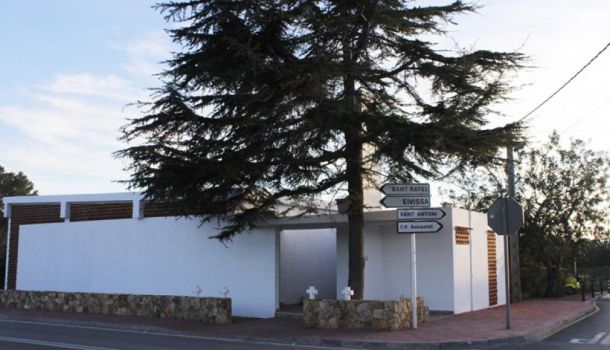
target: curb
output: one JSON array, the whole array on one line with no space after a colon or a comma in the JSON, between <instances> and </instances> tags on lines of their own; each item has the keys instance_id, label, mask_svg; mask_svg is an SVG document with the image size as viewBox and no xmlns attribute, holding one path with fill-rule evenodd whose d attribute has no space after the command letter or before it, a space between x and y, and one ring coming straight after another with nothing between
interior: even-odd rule
<instances>
[{"instance_id":1,"label":"curb","mask_svg":"<svg viewBox=\"0 0 610 350\"><path fill-rule=\"evenodd\" d=\"M327 346L337 346L347 348L361 348L372 349L395 350L403 349L422 350L469 349L473 348L480 349L489 349L501 346L514 345L524 343L527 341L521 336L475 341L435 342L421 342L417 343L403 342L365 342L341 341L334 343L323 341L315 343L301 344L302 345Z\"/></svg>"},{"instance_id":2,"label":"curb","mask_svg":"<svg viewBox=\"0 0 610 350\"><path fill-rule=\"evenodd\" d=\"M212 339L221 341L244 342L252 342L264 344L272 344L295 345L340 348L393 350L406 349L420 350L479 349L490 349L502 346L513 345L530 342L537 342L545 339L576 323L581 321L596 313L599 309L593 302L588 309L566 318L545 329L531 332L525 335L474 341L428 342L392 342L370 341L355 341L326 338L302 337L283 337L279 338L251 336L236 336L229 338L206 335L195 332L182 331L154 326L144 326L129 324L116 325L110 322L66 319L47 317L38 317L6 315L0 315L0 320L42 323L50 323L67 326L102 328L111 330L163 334L170 336L182 336L199 337L203 339Z\"/></svg>"},{"instance_id":3,"label":"curb","mask_svg":"<svg viewBox=\"0 0 610 350\"><path fill-rule=\"evenodd\" d=\"M595 303L591 303L590 308L575 315L564 319L549 328L537 331L531 332L525 336L526 340L533 342L541 341L571 326L593 315L599 311L599 307Z\"/></svg>"}]
</instances>

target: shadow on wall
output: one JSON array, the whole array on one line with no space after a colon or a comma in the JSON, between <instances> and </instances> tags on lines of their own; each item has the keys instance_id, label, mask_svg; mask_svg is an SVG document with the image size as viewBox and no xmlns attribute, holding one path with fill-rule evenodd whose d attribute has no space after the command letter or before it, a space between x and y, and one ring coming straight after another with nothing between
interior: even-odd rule
<instances>
[{"instance_id":1,"label":"shadow on wall","mask_svg":"<svg viewBox=\"0 0 610 350\"><path fill-rule=\"evenodd\" d=\"M313 229L311 230L284 230L280 234L280 305L287 305L300 304L307 295L305 291L311 286L315 286L319 293L317 297L323 299L335 299L336 295L336 231L332 229Z\"/></svg>"}]
</instances>

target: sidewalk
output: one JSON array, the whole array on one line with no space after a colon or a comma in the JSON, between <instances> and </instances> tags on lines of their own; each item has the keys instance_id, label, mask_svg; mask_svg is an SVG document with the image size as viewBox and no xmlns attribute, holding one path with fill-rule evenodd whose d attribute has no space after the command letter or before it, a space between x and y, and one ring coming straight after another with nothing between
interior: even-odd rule
<instances>
[{"instance_id":1,"label":"sidewalk","mask_svg":"<svg viewBox=\"0 0 610 350\"><path fill-rule=\"evenodd\" d=\"M595 310L591 300L584 302L567 299L537 299L511 305L512 329L506 330L504 306L441 318L425 323L415 330L411 329L396 331L317 329L305 329L300 320L288 319L235 319L233 325L223 326L206 324L194 321L165 320L125 316L111 316L9 309L0 309L0 319L23 320L41 322L126 329L153 332L176 333L217 338L227 338L278 343L395 349L407 347L413 349L467 348L471 346L482 348L506 344L540 340Z\"/></svg>"}]
</instances>

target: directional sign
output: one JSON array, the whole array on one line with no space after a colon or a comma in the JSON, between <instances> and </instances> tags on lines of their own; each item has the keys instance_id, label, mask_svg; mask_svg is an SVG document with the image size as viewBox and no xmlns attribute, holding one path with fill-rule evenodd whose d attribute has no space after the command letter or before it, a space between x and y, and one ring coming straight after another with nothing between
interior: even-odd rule
<instances>
[{"instance_id":1,"label":"directional sign","mask_svg":"<svg viewBox=\"0 0 610 350\"><path fill-rule=\"evenodd\" d=\"M397 224L397 229L398 233L436 233L442 229L443 225L436 221L414 221L402 222L398 221Z\"/></svg>"},{"instance_id":2,"label":"directional sign","mask_svg":"<svg viewBox=\"0 0 610 350\"><path fill-rule=\"evenodd\" d=\"M384 206L388 208L407 207L430 207L430 196L386 196L379 202Z\"/></svg>"},{"instance_id":3,"label":"directional sign","mask_svg":"<svg viewBox=\"0 0 610 350\"><path fill-rule=\"evenodd\" d=\"M379 190L386 195L411 196L430 196L430 185L426 183L411 183L409 184L384 184Z\"/></svg>"},{"instance_id":4,"label":"directional sign","mask_svg":"<svg viewBox=\"0 0 610 350\"><path fill-rule=\"evenodd\" d=\"M443 218L446 214L441 208L431 208L427 209L423 208L418 208L416 209L397 209L397 220L420 220L439 219Z\"/></svg>"},{"instance_id":5,"label":"directional sign","mask_svg":"<svg viewBox=\"0 0 610 350\"><path fill-rule=\"evenodd\" d=\"M517 201L510 197L508 198L497 198L487 212L488 224L498 235L508 235L516 233L523 224L524 220L523 208Z\"/></svg>"}]
</instances>

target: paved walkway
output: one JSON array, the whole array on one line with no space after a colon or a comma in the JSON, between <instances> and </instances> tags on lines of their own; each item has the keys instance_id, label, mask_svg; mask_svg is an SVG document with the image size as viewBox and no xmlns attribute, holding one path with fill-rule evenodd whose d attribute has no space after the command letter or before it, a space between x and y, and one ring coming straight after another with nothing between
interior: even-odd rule
<instances>
[{"instance_id":1,"label":"paved walkway","mask_svg":"<svg viewBox=\"0 0 610 350\"><path fill-rule=\"evenodd\" d=\"M110 316L8 309L0 309L0 318L44 322L97 326L136 330L181 333L214 337L287 343L368 347L392 348L407 344L416 348L438 348L447 346L464 347L471 345L482 347L531 340L540 340L589 313L595 309L590 299L586 302L572 299L536 299L512 305L512 329L506 329L504 306L441 318L425 323L418 328L395 331L305 329L302 325L302 321L291 319L235 319L232 325L224 326L205 324L200 322L156 319L125 316Z\"/></svg>"}]
</instances>

